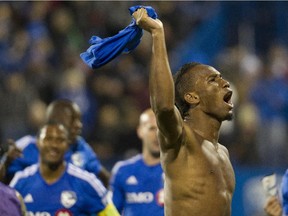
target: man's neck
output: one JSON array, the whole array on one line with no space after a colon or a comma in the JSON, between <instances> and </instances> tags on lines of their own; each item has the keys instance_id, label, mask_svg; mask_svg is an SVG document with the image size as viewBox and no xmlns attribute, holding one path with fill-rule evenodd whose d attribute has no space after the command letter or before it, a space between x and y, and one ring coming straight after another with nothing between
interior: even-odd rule
<instances>
[{"instance_id":1,"label":"man's neck","mask_svg":"<svg viewBox=\"0 0 288 216\"><path fill-rule=\"evenodd\" d=\"M213 118L204 114L206 115L195 115L187 116L184 118L184 122L186 122L190 127L196 133L205 139L213 143L214 144L218 144L220 125L221 127L221 122L220 122Z\"/></svg>"},{"instance_id":2,"label":"man's neck","mask_svg":"<svg viewBox=\"0 0 288 216\"><path fill-rule=\"evenodd\" d=\"M148 153L144 153L143 151L143 159L146 165L152 166L160 163L160 157L155 157Z\"/></svg>"},{"instance_id":3,"label":"man's neck","mask_svg":"<svg viewBox=\"0 0 288 216\"><path fill-rule=\"evenodd\" d=\"M52 167L46 164L42 163L40 163L40 171L41 175L45 181L49 184L51 184L55 182L61 177L64 172L66 167L66 163L64 162L60 164L59 165L52 168Z\"/></svg>"}]
</instances>

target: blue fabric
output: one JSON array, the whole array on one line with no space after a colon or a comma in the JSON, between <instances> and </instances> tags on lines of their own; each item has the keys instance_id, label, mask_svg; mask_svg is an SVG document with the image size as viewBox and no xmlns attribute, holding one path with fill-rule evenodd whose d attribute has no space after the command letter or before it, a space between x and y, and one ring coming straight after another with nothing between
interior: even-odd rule
<instances>
[{"instance_id":1,"label":"blue fabric","mask_svg":"<svg viewBox=\"0 0 288 216\"><path fill-rule=\"evenodd\" d=\"M86 52L81 53L80 56L85 63L90 67L94 69L98 68L106 64L122 53L128 53L134 49L138 46L141 40L143 34L143 30L137 26L136 22L134 18L132 18L132 22L124 29L120 31L114 36L101 39L100 37L96 36L92 36L89 42L91 45ZM129 8L131 16L137 9L142 8L142 7L146 9L149 17L156 19L157 15L155 11L152 7L148 6L143 6L139 5L135 6Z\"/></svg>"},{"instance_id":2,"label":"blue fabric","mask_svg":"<svg viewBox=\"0 0 288 216\"><path fill-rule=\"evenodd\" d=\"M69 163L66 167L65 171L62 175L56 182L49 184L45 181L40 173L39 165L35 164L26 168L25 170L17 172L16 174L10 183L10 186L14 188L23 196L27 211L27 215L39 215L44 216L61 215L88 216L101 211L105 208L108 202L107 190L97 178L93 174L83 170Z\"/></svg>"},{"instance_id":3,"label":"blue fabric","mask_svg":"<svg viewBox=\"0 0 288 216\"><path fill-rule=\"evenodd\" d=\"M164 216L164 184L163 171L160 163L153 165L148 165L144 162L143 157L140 153L130 159L116 163L112 171L112 176L110 180L110 187L113 194L112 198L115 206L121 214L123 216L151 216L155 215L160 216Z\"/></svg>"}]
</instances>

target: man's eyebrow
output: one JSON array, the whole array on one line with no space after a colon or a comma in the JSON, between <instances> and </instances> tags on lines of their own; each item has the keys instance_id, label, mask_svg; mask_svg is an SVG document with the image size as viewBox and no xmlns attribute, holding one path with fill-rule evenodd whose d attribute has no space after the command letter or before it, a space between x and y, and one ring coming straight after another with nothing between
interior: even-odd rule
<instances>
[{"instance_id":1,"label":"man's eyebrow","mask_svg":"<svg viewBox=\"0 0 288 216\"><path fill-rule=\"evenodd\" d=\"M207 77L207 79L216 77L221 74L215 73L212 74L209 74Z\"/></svg>"},{"instance_id":2,"label":"man's eyebrow","mask_svg":"<svg viewBox=\"0 0 288 216\"><path fill-rule=\"evenodd\" d=\"M213 72L207 77L213 76L211 77L216 76L220 76L221 77L222 76L220 72Z\"/></svg>"}]
</instances>

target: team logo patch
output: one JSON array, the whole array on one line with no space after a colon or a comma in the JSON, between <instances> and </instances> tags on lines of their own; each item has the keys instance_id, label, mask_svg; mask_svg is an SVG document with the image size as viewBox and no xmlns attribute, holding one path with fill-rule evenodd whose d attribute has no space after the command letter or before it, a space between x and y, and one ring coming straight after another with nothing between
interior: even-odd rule
<instances>
[{"instance_id":1,"label":"team logo patch","mask_svg":"<svg viewBox=\"0 0 288 216\"><path fill-rule=\"evenodd\" d=\"M74 165L78 167L82 168L84 164L84 159L82 154L78 152L74 153L71 157L71 160Z\"/></svg>"},{"instance_id":2,"label":"team logo patch","mask_svg":"<svg viewBox=\"0 0 288 216\"><path fill-rule=\"evenodd\" d=\"M66 209L60 209L62 210L58 210L55 214L55 216L73 216L72 212Z\"/></svg>"},{"instance_id":3,"label":"team logo patch","mask_svg":"<svg viewBox=\"0 0 288 216\"><path fill-rule=\"evenodd\" d=\"M73 206L76 202L77 201L77 197L75 193L76 192L70 191L62 191L61 196L61 203L65 208L69 208Z\"/></svg>"},{"instance_id":4,"label":"team logo patch","mask_svg":"<svg viewBox=\"0 0 288 216\"><path fill-rule=\"evenodd\" d=\"M158 191L156 195L156 200L158 205L160 206L164 206L164 190L162 189Z\"/></svg>"}]
</instances>

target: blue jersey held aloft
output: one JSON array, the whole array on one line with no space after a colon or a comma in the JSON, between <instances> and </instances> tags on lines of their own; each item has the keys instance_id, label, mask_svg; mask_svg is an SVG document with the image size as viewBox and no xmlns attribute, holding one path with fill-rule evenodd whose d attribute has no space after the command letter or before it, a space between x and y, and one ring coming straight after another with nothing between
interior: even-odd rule
<instances>
[{"instance_id":1,"label":"blue jersey held aloft","mask_svg":"<svg viewBox=\"0 0 288 216\"><path fill-rule=\"evenodd\" d=\"M78 137L75 143L71 145L65 155L65 161L69 162L83 169L93 173L97 175L100 171L102 167L95 153L88 143L81 137ZM7 177L12 177L16 172L24 169L29 166L33 164L38 163L39 155L39 151L36 145L36 137L28 135L16 141L16 146L22 150L23 157L19 157L12 162L8 168L7 173Z\"/></svg>"},{"instance_id":2,"label":"blue jersey held aloft","mask_svg":"<svg viewBox=\"0 0 288 216\"><path fill-rule=\"evenodd\" d=\"M104 210L108 202L107 191L100 181L96 177L95 175L79 168L68 162L64 173L56 182L49 184L44 180L39 171L39 165L35 164L23 170L16 173L10 184L10 186L16 189L22 196L27 209L28 215L62 216L69 216L73 215L81 216L94 214Z\"/></svg>"},{"instance_id":3,"label":"blue jersey held aloft","mask_svg":"<svg viewBox=\"0 0 288 216\"><path fill-rule=\"evenodd\" d=\"M113 196L112 197L114 204L120 213L122 212L122 215L129 216L164 216L164 193L163 189L164 183L164 175L160 163L156 165L150 166L146 165L143 159L142 155L136 155L130 159L123 161L118 162L114 167L112 171L112 176L110 184Z\"/></svg>"}]
</instances>

